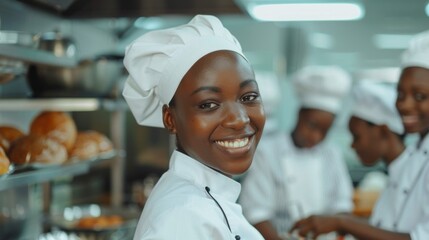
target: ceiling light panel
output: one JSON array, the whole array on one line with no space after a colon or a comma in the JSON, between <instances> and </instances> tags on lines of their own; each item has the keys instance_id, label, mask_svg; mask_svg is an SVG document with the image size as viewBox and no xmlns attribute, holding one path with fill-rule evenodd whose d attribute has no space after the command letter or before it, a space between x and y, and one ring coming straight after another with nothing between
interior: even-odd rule
<instances>
[{"instance_id":1,"label":"ceiling light panel","mask_svg":"<svg viewBox=\"0 0 429 240\"><path fill-rule=\"evenodd\" d=\"M363 18L365 14L363 6L359 1L340 1L336 0L316 1L289 0L285 1L268 1L246 0L241 0L240 5L255 19L262 21L338 21L357 20Z\"/></svg>"}]
</instances>

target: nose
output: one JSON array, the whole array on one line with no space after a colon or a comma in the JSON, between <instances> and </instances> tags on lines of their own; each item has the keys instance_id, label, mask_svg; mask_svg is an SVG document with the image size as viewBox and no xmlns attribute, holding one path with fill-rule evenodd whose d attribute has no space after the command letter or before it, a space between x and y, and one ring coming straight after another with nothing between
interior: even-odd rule
<instances>
[{"instance_id":1,"label":"nose","mask_svg":"<svg viewBox=\"0 0 429 240\"><path fill-rule=\"evenodd\" d=\"M223 127L227 128L240 129L244 128L248 123L249 125L250 119L248 113L246 109L242 104L234 102L235 103L231 103L225 104L225 109L223 114L224 118L222 123Z\"/></svg>"},{"instance_id":2,"label":"nose","mask_svg":"<svg viewBox=\"0 0 429 240\"><path fill-rule=\"evenodd\" d=\"M405 113L409 111L413 108L414 102L412 98L410 97L405 96L400 99L398 98L396 102L396 107L398 111L402 116L404 112Z\"/></svg>"}]
</instances>

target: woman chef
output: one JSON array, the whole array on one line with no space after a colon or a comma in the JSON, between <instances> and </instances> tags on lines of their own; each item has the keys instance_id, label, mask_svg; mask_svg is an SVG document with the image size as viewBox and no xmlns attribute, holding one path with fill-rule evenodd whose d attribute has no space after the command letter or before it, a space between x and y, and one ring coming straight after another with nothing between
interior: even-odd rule
<instances>
[{"instance_id":1,"label":"woman chef","mask_svg":"<svg viewBox=\"0 0 429 240\"><path fill-rule=\"evenodd\" d=\"M163 127L176 136L177 148L171 156L169 169L161 178L151 193L138 224L134 240L144 239L262 239L261 235L243 217L240 205L236 204L240 189L240 184L232 179L232 175L245 173L252 161L254 152L261 136L265 120L262 104L252 68L243 54L239 43L215 16L197 15L187 24L173 28L146 33L131 44L126 50L124 63L130 74L125 86L123 94L138 123L145 126Z\"/></svg>"},{"instance_id":2,"label":"woman chef","mask_svg":"<svg viewBox=\"0 0 429 240\"><path fill-rule=\"evenodd\" d=\"M295 227L302 236L310 233L315 236L319 234L334 231L351 234L359 239L390 240L429 240L429 139L428 135L429 127L429 31L417 35L411 42L411 45L403 55L402 64L402 71L397 88L398 94L396 104L399 113L406 133L419 133L420 137L418 142L407 147L405 151L406 156L399 158L389 165L389 182L381 197L377 203L371 225L365 223L346 216L312 216L296 223Z\"/></svg>"},{"instance_id":3,"label":"woman chef","mask_svg":"<svg viewBox=\"0 0 429 240\"><path fill-rule=\"evenodd\" d=\"M301 104L296 125L291 134L278 131L276 135L272 134L268 139L263 137L256 153L254 163L242 182L243 188L239 201L243 208L243 212L247 219L261 232L265 239L279 239L281 234L286 234L295 221L312 214L347 212L352 211L352 187L351 180L339 149L323 141L334 121L336 114L340 111L342 100L350 90L351 82L349 74L339 67L333 66L308 66L298 72L292 79Z\"/></svg>"}]
</instances>

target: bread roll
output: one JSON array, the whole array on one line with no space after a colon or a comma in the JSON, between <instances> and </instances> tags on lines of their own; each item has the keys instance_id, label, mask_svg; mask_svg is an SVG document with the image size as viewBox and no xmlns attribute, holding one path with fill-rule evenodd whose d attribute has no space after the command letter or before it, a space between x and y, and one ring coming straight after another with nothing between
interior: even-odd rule
<instances>
[{"instance_id":1,"label":"bread roll","mask_svg":"<svg viewBox=\"0 0 429 240\"><path fill-rule=\"evenodd\" d=\"M93 130L89 130L89 131L82 132L82 135L86 138L93 139L97 144L98 148L98 152L99 154L111 151L113 150L113 145L109 138L108 138L103 134Z\"/></svg>"},{"instance_id":2,"label":"bread roll","mask_svg":"<svg viewBox=\"0 0 429 240\"><path fill-rule=\"evenodd\" d=\"M113 149L113 145L111 141L104 135L96 131L89 130L87 131L80 131L77 136L75 144L73 148L70 153L70 158L87 159L91 158L97 156L97 155L111 151Z\"/></svg>"},{"instance_id":3,"label":"bread roll","mask_svg":"<svg viewBox=\"0 0 429 240\"><path fill-rule=\"evenodd\" d=\"M91 138L88 138L86 134L81 132L79 132L77 136L76 141L74 146L70 152L70 158L72 159L76 159L83 160L92 158L97 156L98 154L98 145L96 141Z\"/></svg>"},{"instance_id":4,"label":"bread roll","mask_svg":"<svg viewBox=\"0 0 429 240\"><path fill-rule=\"evenodd\" d=\"M10 146L10 142L1 134L0 135L0 147L4 149L5 151L9 151L8 150Z\"/></svg>"},{"instance_id":5,"label":"bread roll","mask_svg":"<svg viewBox=\"0 0 429 240\"><path fill-rule=\"evenodd\" d=\"M45 136L52 138L65 146L68 152L72 149L75 143L77 134L77 129L74 120L67 114L63 112L45 111L36 116L33 120L30 126L30 135Z\"/></svg>"},{"instance_id":6,"label":"bread roll","mask_svg":"<svg viewBox=\"0 0 429 240\"><path fill-rule=\"evenodd\" d=\"M8 158L5 153L4 149L1 146L0 148L0 175L7 173L9 169L10 163L9 159Z\"/></svg>"},{"instance_id":7,"label":"bread roll","mask_svg":"<svg viewBox=\"0 0 429 240\"><path fill-rule=\"evenodd\" d=\"M1 148L2 146L6 153L8 151L11 144L13 142L17 139L25 135L24 134L24 133L18 129L14 127L10 126L0 126L0 146Z\"/></svg>"},{"instance_id":8,"label":"bread roll","mask_svg":"<svg viewBox=\"0 0 429 240\"><path fill-rule=\"evenodd\" d=\"M31 135L27 135L16 140L11 146L9 150L9 157L11 162L20 165L36 163L47 164L60 164L65 162L68 158L66 149L63 145L56 141L48 137L43 136Z\"/></svg>"}]
</instances>

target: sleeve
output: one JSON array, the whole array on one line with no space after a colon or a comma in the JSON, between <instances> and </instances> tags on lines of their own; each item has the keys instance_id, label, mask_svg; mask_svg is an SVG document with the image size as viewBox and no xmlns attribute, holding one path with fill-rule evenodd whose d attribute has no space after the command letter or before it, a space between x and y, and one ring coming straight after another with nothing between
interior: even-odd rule
<instances>
[{"instance_id":1,"label":"sleeve","mask_svg":"<svg viewBox=\"0 0 429 240\"><path fill-rule=\"evenodd\" d=\"M275 215L275 194L275 185L271 161L270 156L264 152L264 148L259 148L256 152L251 166L242 181L242 191L239 199L239 203L242 207L244 215L249 222L254 225L260 222L273 219Z\"/></svg>"},{"instance_id":2,"label":"sleeve","mask_svg":"<svg viewBox=\"0 0 429 240\"><path fill-rule=\"evenodd\" d=\"M151 221L149 229L140 236L134 236L134 240L181 240L185 239L190 240L213 239L233 239L226 224L223 224L223 220L218 217L219 213L215 213L209 209L205 209L197 206L198 204L191 207L193 208L187 207L175 208L167 212L163 215Z\"/></svg>"},{"instance_id":3,"label":"sleeve","mask_svg":"<svg viewBox=\"0 0 429 240\"><path fill-rule=\"evenodd\" d=\"M347 212L351 212L353 208L353 187L350 175L341 153L337 148L331 148L330 155L330 163L325 166L327 166L326 170L331 174L330 179L330 198L328 210L332 213Z\"/></svg>"}]
</instances>

